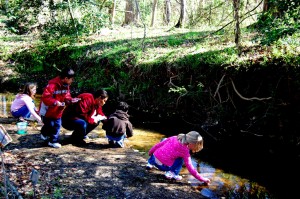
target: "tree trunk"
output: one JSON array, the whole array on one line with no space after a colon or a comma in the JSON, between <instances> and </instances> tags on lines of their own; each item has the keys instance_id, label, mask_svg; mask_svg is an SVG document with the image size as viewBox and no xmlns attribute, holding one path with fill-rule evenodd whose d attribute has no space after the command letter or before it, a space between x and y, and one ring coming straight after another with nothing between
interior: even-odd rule
<instances>
[{"instance_id":1,"label":"tree trunk","mask_svg":"<svg viewBox=\"0 0 300 199\"><path fill-rule=\"evenodd\" d=\"M153 27L154 25L155 18L156 12L157 0L153 0L152 12L152 16L151 25L149 26Z\"/></svg>"},{"instance_id":2,"label":"tree trunk","mask_svg":"<svg viewBox=\"0 0 300 199\"><path fill-rule=\"evenodd\" d=\"M185 9L186 11L186 0L180 0L181 4L180 2L180 17L176 25L174 26L177 28L184 28L184 25L186 24L184 24L186 16Z\"/></svg>"},{"instance_id":3,"label":"tree trunk","mask_svg":"<svg viewBox=\"0 0 300 199\"><path fill-rule=\"evenodd\" d=\"M135 12L133 13L135 13L134 17L135 23L138 23L140 20L140 11L139 4L137 0L133 0L135 1Z\"/></svg>"},{"instance_id":4,"label":"tree trunk","mask_svg":"<svg viewBox=\"0 0 300 199\"><path fill-rule=\"evenodd\" d=\"M164 20L167 26L168 24L169 26L170 21L171 11L171 4L170 0L165 0L165 11Z\"/></svg>"},{"instance_id":5,"label":"tree trunk","mask_svg":"<svg viewBox=\"0 0 300 199\"><path fill-rule=\"evenodd\" d=\"M269 11L268 10L268 0L264 0L263 7L263 12Z\"/></svg>"},{"instance_id":6,"label":"tree trunk","mask_svg":"<svg viewBox=\"0 0 300 199\"><path fill-rule=\"evenodd\" d=\"M235 43L238 50L238 51L239 56L241 51L240 42L240 18L239 14L240 4L240 0L233 0L234 14L234 18L236 23L235 28Z\"/></svg>"},{"instance_id":7,"label":"tree trunk","mask_svg":"<svg viewBox=\"0 0 300 199\"><path fill-rule=\"evenodd\" d=\"M124 27L124 25L128 25L132 23L134 20L134 13L133 4L132 0L126 0L126 6L125 15L125 19L123 25Z\"/></svg>"},{"instance_id":8,"label":"tree trunk","mask_svg":"<svg viewBox=\"0 0 300 199\"><path fill-rule=\"evenodd\" d=\"M5 0L5 12L8 13L9 1L7 0Z\"/></svg>"},{"instance_id":9,"label":"tree trunk","mask_svg":"<svg viewBox=\"0 0 300 199\"><path fill-rule=\"evenodd\" d=\"M73 14L70 0L68 0L68 7L70 15L74 28L76 32L76 36L78 37L78 32L75 20Z\"/></svg>"},{"instance_id":10,"label":"tree trunk","mask_svg":"<svg viewBox=\"0 0 300 199\"><path fill-rule=\"evenodd\" d=\"M113 5L110 9L109 14L110 12L110 21L113 26L114 24L115 12L116 4L116 0L114 0Z\"/></svg>"}]
</instances>

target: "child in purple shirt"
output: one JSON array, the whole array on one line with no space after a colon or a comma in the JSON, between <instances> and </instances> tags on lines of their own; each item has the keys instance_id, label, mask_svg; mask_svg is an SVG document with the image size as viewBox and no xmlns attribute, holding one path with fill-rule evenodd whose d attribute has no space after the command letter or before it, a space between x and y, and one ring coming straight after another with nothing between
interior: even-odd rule
<instances>
[{"instance_id":1,"label":"child in purple shirt","mask_svg":"<svg viewBox=\"0 0 300 199\"><path fill-rule=\"evenodd\" d=\"M166 139L160 142L155 145L150 149L149 154L150 158L148 159L147 170L152 169L155 165L159 170L166 171L165 176L169 179L181 180L183 178L179 174L181 169L184 162L189 172L197 179L207 184L210 182L210 179L201 176L193 166L190 154L190 150L193 152L200 152L203 148L203 139L199 133L195 131L192 131L186 134L180 134L177 136L173 136Z\"/></svg>"}]
</instances>

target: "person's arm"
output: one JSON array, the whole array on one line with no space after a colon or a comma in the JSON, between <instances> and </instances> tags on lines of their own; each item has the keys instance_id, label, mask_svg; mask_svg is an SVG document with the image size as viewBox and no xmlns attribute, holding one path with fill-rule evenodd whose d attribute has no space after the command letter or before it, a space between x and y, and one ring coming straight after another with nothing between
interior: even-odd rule
<instances>
[{"instance_id":1,"label":"person's arm","mask_svg":"<svg viewBox=\"0 0 300 199\"><path fill-rule=\"evenodd\" d=\"M132 137L133 135L133 128L131 122L128 121L126 124L126 136L128 137Z\"/></svg>"},{"instance_id":2,"label":"person's arm","mask_svg":"<svg viewBox=\"0 0 300 199\"><path fill-rule=\"evenodd\" d=\"M210 182L210 179L203 177L199 174L192 164L192 160L189 154L185 154L184 161L184 162L186 166L186 167L190 173L192 175L198 180L203 182L207 184Z\"/></svg>"},{"instance_id":3,"label":"person's arm","mask_svg":"<svg viewBox=\"0 0 300 199\"><path fill-rule=\"evenodd\" d=\"M28 97L24 98L24 102L31 114L36 118L39 123L42 123L41 117L39 116L35 110L35 106L33 100L29 95Z\"/></svg>"},{"instance_id":4,"label":"person's arm","mask_svg":"<svg viewBox=\"0 0 300 199\"><path fill-rule=\"evenodd\" d=\"M89 123L90 124L95 124L95 120L92 117L94 116L95 110L93 110L94 105L94 101L92 97L86 96L82 98L81 99L81 100L77 102L78 104L76 106L76 112L79 118L83 119ZM79 95L78 97L80 97Z\"/></svg>"},{"instance_id":5,"label":"person's arm","mask_svg":"<svg viewBox=\"0 0 300 199\"><path fill-rule=\"evenodd\" d=\"M70 91L69 89L65 96L64 102L68 105L76 103L82 99L77 97L73 98L72 97Z\"/></svg>"},{"instance_id":6,"label":"person's arm","mask_svg":"<svg viewBox=\"0 0 300 199\"><path fill-rule=\"evenodd\" d=\"M62 103L58 101L53 97L54 90L55 92L55 87L57 87L53 84L48 84L46 88L45 88L43 93L42 95L42 99L43 103L47 106L54 106L59 105Z\"/></svg>"}]
</instances>

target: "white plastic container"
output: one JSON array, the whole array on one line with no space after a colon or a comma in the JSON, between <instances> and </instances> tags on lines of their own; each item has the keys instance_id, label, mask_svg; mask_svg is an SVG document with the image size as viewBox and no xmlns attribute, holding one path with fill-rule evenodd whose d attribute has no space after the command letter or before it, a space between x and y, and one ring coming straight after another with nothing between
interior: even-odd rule
<instances>
[{"instance_id":1,"label":"white plastic container","mask_svg":"<svg viewBox=\"0 0 300 199\"><path fill-rule=\"evenodd\" d=\"M17 125L17 134L21 134L20 135L28 133L27 132L27 127L28 123L26 122L19 122L15 125Z\"/></svg>"}]
</instances>

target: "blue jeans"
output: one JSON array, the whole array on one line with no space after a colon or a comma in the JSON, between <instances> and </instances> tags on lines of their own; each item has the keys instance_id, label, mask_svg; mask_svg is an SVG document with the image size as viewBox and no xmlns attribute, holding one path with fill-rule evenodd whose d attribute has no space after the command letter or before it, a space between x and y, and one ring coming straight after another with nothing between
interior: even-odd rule
<instances>
[{"instance_id":1,"label":"blue jeans","mask_svg":"<svg viewBox=\"0 0 300 199\"><path fill-rule=\"evenodd\" d=\"M18 110L14 112L11 112L12 116L16 118L22 117L27 118L29 118L31 114L29 110L25 104L24 106L23 106Z\"/></svg>"},{"instance_id":2,"label":"blue jeans","mask_svg":"<svg viewBox=\"0 0 300 199\"><path fill-rule=\"evenodd\" d=\"M41 134L44 136L48 136L49 138L49 142L53 143L57 143L58 141L59 136L60 132L61 124L61 118L57 119L49 118L42 116L42 120L44 124L41 129Z\"/></svg>"},{"instance_id":3,"label":"blue jeans","mask_svg":"<svg viewBox=\"0 0 300 199\"><path fill-rule=\"evenodd\" d=\"M119 137L115 137L107 135L105 136L108 138L109 142L111 141L116 142L116 145L117 143L120 147L124 147L124 143L125 135L124 133L123 135Z\"/></svg>"},{"instance_id":4,"label":"blue jeans","mask_svg":"<svg viewBox=\"0 0 300 199\"><path fill-rule=\"evenodd\" d=\"M153 155L148 159L148 163L157 167L159 170L164 171L171 171L175 173L176 175L180 175L179 174L182 168L184 160L182 159L184 158L177 158L174 162L172 166L169 166L161 164L161 165L156 163L155 159L156 159L154 155Z\"/></svg>"},{"instance_id":5,"label":"blue jeans","mask_svg":"<svg viewBox=\"0 0 300 199\"><path fill-rule=\"evenodd\" d=\"M89 133L98 126L99 122L98 124L90 124L84 120L82 119L69 120L69 119L62 118L62 125L65 129L69 130L73 130L72 137L78 139L78 140L82 139Z\"/></svg>"}]
</instances>

